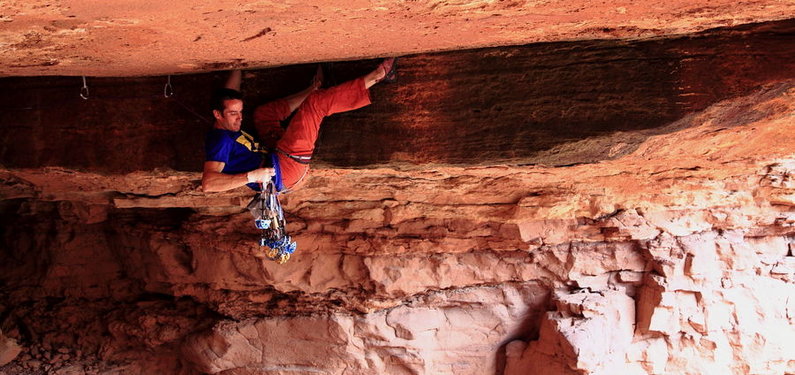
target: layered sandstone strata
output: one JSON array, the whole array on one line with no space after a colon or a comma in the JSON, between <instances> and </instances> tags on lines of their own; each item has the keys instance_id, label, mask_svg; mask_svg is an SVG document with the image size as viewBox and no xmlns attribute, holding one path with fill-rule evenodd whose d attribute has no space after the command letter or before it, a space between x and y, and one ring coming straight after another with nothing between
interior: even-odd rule
<instances>
[{"instance_id":1,"label":"layered sandstone strata","mask_svg":"<svg viewBox=\"0 0 795 375\"><path fill-rule=\"evenodd\" d=\"M4 52L0 59L0 76L132 76L195 73L234 68L262 68L321 61L351 60L442 51L570 40L651 38L700 32L706 29L789 19L795 11L795 3L779 0L672 0L663 5L651 0L600 3L583 0L561 1L471 1L419 0L409 2L380 0L370 1L328 0L321 3L303 0L289 2L218 0L210 2L195 0L163 3L138 1L101 3L79 0L8 0L0 4L0 45Z\"/></svg>"},{"instance_id":2,"label":"layered sandstone strata","mask_svg":"<svg viewBox=\"0 0 795 375\"><path fill-rule=\"evenodd\" d=\"M578 69L562 69L558 45L405 58L402 83L374 90L376 105L328 120L316 167L301 190L283 196L290 231L300 247L288 264L278 265L263 258L250 215L243 208L252 194L244 189L210 195L199 190L201 155L195 149L205 125L177 103L136 96L130 109L99 91L94 101L49 103L42 90L68 90L43 79L30 91L23 80L10 81L17 95L40 105L2 131L0 291L0 359L5 373L342 374L454 373L459 374L709 374L795 374L795 264L791 242L795 231L795 155L795 90L789 49L743 51L730 35L736 32L758 45L791 40L786 32L750 33L742 30L683 39L618 45L562 46L591 58ZM436 66L469 66L474 77L514 80L517 74L496 74L517 65L521 71L551 72L558 91L504 95L514 106L488 101L505 88L476 82L482 93L458 101L467 76L450 73L454 86L428 94L418 88L434 84ZM458 148L452 125L459 124L467 140L489 133L483 148ZM492 70L474 61L503 52L522 56ZM470 124L451 120L478 98L484 99ZM299 68L249 73L250 81L281 77ZM392 152L409 134L418 141L415 154ZM346 138L362 141L364 163L351 158ZM143 92L148 81L108 82L106 90L128 83ZM202 87L213 77L186 77L185 86ZM520 119L532 119L497 128L487 119ZM646 79L637 91L620 76ZM338 68L341 77L370 63ZM758 71L732 72L735 66L758 67ZM163 133L176 134L186 142L174 143ZM600 84L582 77L614 78ZM273 94L259 91L249 95L259 98ZM685 51L659 57L658 51ZM644 84L665 78L659 87Z\"/></svg>"},{"instance_id":3,"label":"layered sandstone strata","mask_svg":"<svg viewBox=\"0 0 795 375\"><path fill-rule=\"evenodd\" d=\"M170 347L200 372L232 374L309 372L344 373L485 373L505 365L505 373L612 373L618 368L635 373L792 373L795 285L790 236L793 232L792 136L795 83L787 82L766 87L750 96L723 102L671 125L671 133L649 137L635 152L611 161L563 168L525 167L441 167L434 170L317 170L304 189L285 197L291 231L302 247L284 267L260 258L249 214L241 211L240 192L206 195L196 191L196 174L102 176L66 170L5 170L5 202L35 198L40 204L21 203L11 227L46 234L30 237L47 244L45 268L4 270L5 274L35 275L47 294L83 298L128 298L133 291L187 298L222 314L205 330L172 322L169 336L156 326L136 337L151 348ZM42 293L42 288L17 279L5 281L14 293ZM120 321L106 327L118 339L130 336L135 324ZM222 215L165 211L147 213L155 208L201 207ZM12 258L30 256L35 244L13 248ZM24 217L42 218L48 211L52 220L25 221ZM192 319L213 320L207 311Z\"/></svg>"}]
</instances>

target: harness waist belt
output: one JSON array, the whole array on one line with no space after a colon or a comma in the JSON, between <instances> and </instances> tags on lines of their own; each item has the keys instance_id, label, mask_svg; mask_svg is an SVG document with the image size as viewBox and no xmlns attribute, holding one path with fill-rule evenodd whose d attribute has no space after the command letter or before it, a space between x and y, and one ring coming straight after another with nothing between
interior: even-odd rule
<instances>
[{"instance_id":1,"label":"harness waist belt","mask_svg":"<svg viewBox=\"0 0 795 375\"><path fill-rule=\"evenodd\" d=\"M311 160L311 156L302 156L290 154L281 150L277 148L276 151L284 155L301 164L309 164Z\"/></svg>"}]
</instances>

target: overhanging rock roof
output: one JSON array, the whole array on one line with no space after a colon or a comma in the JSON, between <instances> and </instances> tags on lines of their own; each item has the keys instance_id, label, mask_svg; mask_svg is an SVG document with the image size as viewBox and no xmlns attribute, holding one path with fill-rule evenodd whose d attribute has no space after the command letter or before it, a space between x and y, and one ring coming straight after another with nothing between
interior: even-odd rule
<instances>
[{"instance_id":1,"label":"overhanging rock roof","mask_svg":"<svg viewBox=\"0 0 795 375\"><path fill-rule=\"evenodd\" d=\"M795 2L776 0L743 1L725 0L627 1L598 3L585 0L561 1L383 1L379 0L283 1L192 0L171 2L144 0L101 2L81 0L11 0L0 3L0 76L71 75L107 76L128 76L188 73L231 68L257 68L311 62L355 59L490 46L517 45L538 42L586 39L649 38L696 32L711 28L786 19L795 14Z\"/></svg>"}]
</instances>

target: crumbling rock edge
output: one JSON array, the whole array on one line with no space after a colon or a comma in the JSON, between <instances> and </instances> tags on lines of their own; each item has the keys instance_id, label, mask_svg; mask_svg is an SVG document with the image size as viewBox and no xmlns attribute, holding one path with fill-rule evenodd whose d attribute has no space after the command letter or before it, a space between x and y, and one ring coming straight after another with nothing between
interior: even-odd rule
<instances>
[{"instance_id":1,"label":"crumbling rock edge","mask_svg":"<svg viewBox=\"0 0 795 375\"><path fill-rule=\"evenodd\" d=\"M3 25L2 44L5 52L0 63L0 76L33 76L50 75L89 76L138 76L204 72L224 69L270 67L322 61L337 61L484 47L586 39L642 39L694 33L709 29L791 18L795 7L791 3L772 0L738 2L726 0L674 1L661 8L656 2L645 0L622 4L583 2L457 2L421 0L409 3L384 1L368 3L325 3L321 5L305 1L275 6L269 3L242 3L226 0L209 3L190 1L160 5L149 3L104 4L82 1L55 4L44 1L12 0L0 4Z\"/></svg>"}]
</instances>

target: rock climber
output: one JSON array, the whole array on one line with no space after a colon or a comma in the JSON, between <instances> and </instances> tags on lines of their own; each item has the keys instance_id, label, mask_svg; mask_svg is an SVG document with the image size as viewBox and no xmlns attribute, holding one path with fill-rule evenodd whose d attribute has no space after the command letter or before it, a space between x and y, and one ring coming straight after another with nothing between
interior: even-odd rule
<instances>
[{"instance_id":1,"label":"rock climber","mask_svg":"<svg viewBox=\"0 0 795 375\"><path fill-rule=\"evenodd\" d=\"M243 101L240 92L241 74L239 70L232 72L224 88L214 91L212 102L212 111L215 121L213 127L207 135L205 147L206 155L202 177L202 187L205 192L225 191L245 185L259 191L261 184L272 180L277 192L295 188L302 181L309 169L309 165L323 118L332 114L353 110L370 104L369 88L381 81L395 79L395 58L388 58L379 64L375 70L357 79L322 90L322 69L318 72L309 87L296 94L258 106L254 112L254 124L259 140L241 130L243 114ZM284 131L280 125L293 111L297 111Z\"/></svg>"}]
</instances>

